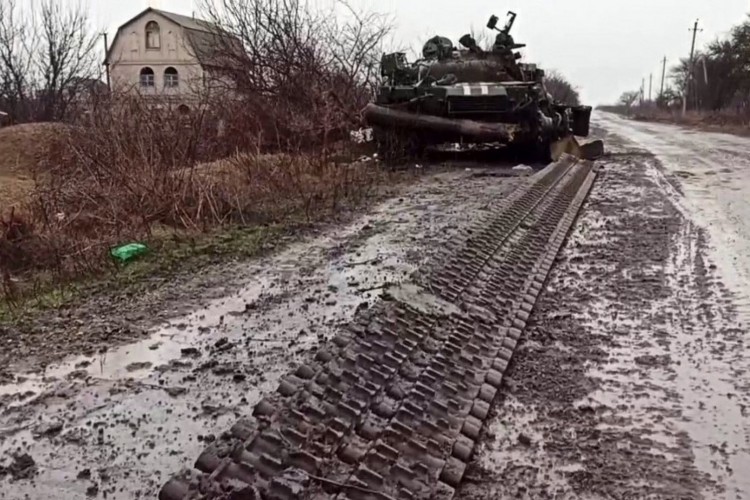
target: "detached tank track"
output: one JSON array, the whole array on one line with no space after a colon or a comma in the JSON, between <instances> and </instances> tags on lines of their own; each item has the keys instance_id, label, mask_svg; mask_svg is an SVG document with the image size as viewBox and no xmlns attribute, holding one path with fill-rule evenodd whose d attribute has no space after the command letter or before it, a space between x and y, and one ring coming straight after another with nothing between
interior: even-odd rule
<instances>
[{"instance_id":1,"label":"detached tank track","mask_svg":"<svg viewBox=\"0 0 750 500\"><path fill-rule=\"evenodd\" d=\"M358 319L317 353L314 363L301 366L281 382L277 393L267 396L254 408L253 419L242 420L201 454L195 465L200 472L185 472L173 478L161 489L160 500L231 498L238 499L451 499L459 486L518 340L560 248L596 177L592 164L568 158L545 169L531 182L494 208L445 253L442 263L416 280L416 285L402 287L413 300L396 291Z\"/></svg>"}]
</instances>

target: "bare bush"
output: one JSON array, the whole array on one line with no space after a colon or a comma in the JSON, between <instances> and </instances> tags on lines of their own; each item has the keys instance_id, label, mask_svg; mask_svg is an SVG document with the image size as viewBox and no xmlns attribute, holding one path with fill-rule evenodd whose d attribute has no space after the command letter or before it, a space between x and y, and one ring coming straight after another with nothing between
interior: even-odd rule
<instances>
[{"instance_id":1,"label":"bare bush","mask_svg":"<svg viewBox=\"0 0 750 500\"><path fill-rule=\"evenodd\" d=\"M45 220L63 216L66 226L85 236L101 231L118 236L135 227L147 232L155 225L165 225L180 229L204 229L229 223L248 222L245 217L254 211L272 213L254 189L268 189L276 200L293 200L315 190L321 176L334 187L341 180L332 175L335 167L319 158L303 154L269 155L246 153L210 164L198 164L199 150L208 122L204 114L181 115L177 111L151 108L142 99L132 99L126 104L119 102L99 112L90 126L77 128L71 132L67 162L58 162L49 169L47 179L37 192ZM237 187L248 192L231 194ZM262 168L269 168L271 173L262 173Z\"/></svg>"},{"instance_id":2,"label":"bare bush","mask_svg":"<svg viewBox=\"0 0 750 500\"><path fill-rule=\"evenodd\" d=\"M641 97L641 93L637 91L628 91L630 92L625 92L621 95L620 99L620 103L624 105L627 113L630 109L636 102Z\"/></svg>"},{"instance_id":3,"label":"bare bush","mask_svg":"<svg viewBox=\"0 0 750 500\"><path fill-rule=\"evenodd\" d=\"M555 100L560 103L573 106L581 105L579 92L567 78L558 71L553 70L546 73L544 81L545 87Z\"/></svg>"},{"instance_id":4,"label":"bare bush","mask_svg":"<svg viewBox=\"0 0 750 500\"><path fill-rule=\"evenodd\" d=\"M240 153L219 161L199 163L201 143L212 120L205 113L181 114L176 110L154 107L152 101L135 98L100 105L88 123L69 128L67 143L49 154L50 160L38 177L25 216L10 214L0 225L5 231L0 236L0 273L31 276L35 274L57 283L104 270L109 266L108 251L114 245L136 240L157 241L162 233L195 234L232 226L250 226L319 220L347 206L367 201L383 175L378 169L351 162L349 157L337 162L329 155L304 152L266 154L259 151Z\"/></svg>"}]
</instances>

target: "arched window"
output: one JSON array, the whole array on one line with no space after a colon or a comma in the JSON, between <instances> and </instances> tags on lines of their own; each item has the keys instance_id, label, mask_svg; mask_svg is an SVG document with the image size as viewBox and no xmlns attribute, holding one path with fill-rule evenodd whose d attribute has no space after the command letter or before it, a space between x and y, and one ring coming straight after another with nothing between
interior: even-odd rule
<instances>
[{"instance_id":1,"label":"arched window","mask_svg":"<svg viewBox=\"0 0 750 500\"><path fill-rule=\"evenodd\" d=\"M164 72L164 88L177 88L179 85L179 75L177 70L173 67L167 67Z\"/></svg>"},{"instance_id":2,"label":"arched window","mask_svg":"<svg viewBox=\"0 0 750 500\"><path fill-rule=\"evenodd\" d=\"M155 85L155 75L153 70L149 67L143 67L140 72L140 86L143 88L153 88Z\"/></svg>"},{"instance_id":3,"label":"arched window","mask_svg":"<svg viewBox=\"0 0 750 500\"><path fill-rule=\"evenodd\" d=\"M160 49L160 27L158 23L154 21L151 21L147 23L145 31L146 35L146 49Z\"/></svg>"}]
</instances>

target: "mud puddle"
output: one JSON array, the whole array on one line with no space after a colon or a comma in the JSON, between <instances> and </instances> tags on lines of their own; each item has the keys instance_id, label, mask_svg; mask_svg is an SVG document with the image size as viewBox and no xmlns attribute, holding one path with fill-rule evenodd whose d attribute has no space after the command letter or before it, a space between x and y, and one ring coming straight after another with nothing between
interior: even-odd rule
<instances>
[{"instance_id":1,"label":"mud puddle","mask_svg":"<svg viewBox=\"0 0 750 500\"><path fill-rule=\"evenodd\" d=\"M427 177L401 197L388 200L349 225L331 231L311 241L299 243L278 254L247 265L252 279L236 293L210 302L206 307L170 322L138 342L90 355L79 355L35 373L5 373L0 384L0 499L53 497L63 499L102 497L119 499L152 498L171 473L191 465L206 443L252 409L262 393L275 390L280 376L313 355L318 344L327 339L360 308L368 307L390 286L401 282L432 257L450 233L470 223L492 202L507 194L518 180L510 178L478 178L471 173L456 172Z\"/></svg>"}]
</instances>

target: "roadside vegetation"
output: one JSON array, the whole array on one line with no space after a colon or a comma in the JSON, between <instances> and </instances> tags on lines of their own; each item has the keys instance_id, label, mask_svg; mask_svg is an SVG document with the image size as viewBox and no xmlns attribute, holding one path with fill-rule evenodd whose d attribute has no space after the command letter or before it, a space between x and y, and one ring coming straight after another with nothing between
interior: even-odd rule
<instances>
[{"instance_id":1,"label":"roadside vegetation","mask_svg":"<svg viewBox=\"0 0 750 500\"><path fill-rule=\"evenodd\" d=\"M566 105L577 106L581 105L580 95L577 88L560 72L555 70L548 71L545 77L545 87L555 100Z\"/></svg>"},{"instance_id":2,"label":"roadside vegetation","mask_svg":"<svg viewBox=\"0 0 750 500\"><path fill-rule=\"evenodd\" d=\"M116 284L148 273L173 269L182 261L220 254L247 256L262 250L266 242L286 229L326 220L346 208L372 200L387 174L358 159L364 150L349 140L349 131L359 128L359 111L371 97L382 46L390 31L389 18L337 4L332 11L317 11L296 0L225 0L203 4L204 17L216 27L210 51L198 56L212 59L210 90L200 94L200 102L187 114L151 97L103 91L98 38L82 6L64 7L55 0L3 1L0 5L0 110L7 113L12 126L0 128L0 293L0 316L13 315L41 298L52 297L47 305L60 306L61 290L88 277L111 277ZM152 254L123 271L110 257L112 247L133 241L148 243Z\"/></svg>"},{"instance_id":3,"label":"roadside vegetation","mask_svg":"<svg viewBox=\"0 0 750 500\"><path fill-rule=\"evenodd\" d=\"M624 92L617 104L610 106L601 106L601 109L621 113L637 119L672 122L689 125L718 128L737 133L748 133L750 122L750 15L746 20L733 28L726 37L714 39L696 52L691 66L689 58L683 59L669 70L669 86L653 101L648 101L640 90ZM683 114L683 96L687 96L686 113Z\"/></svg>"}]
</instances>

